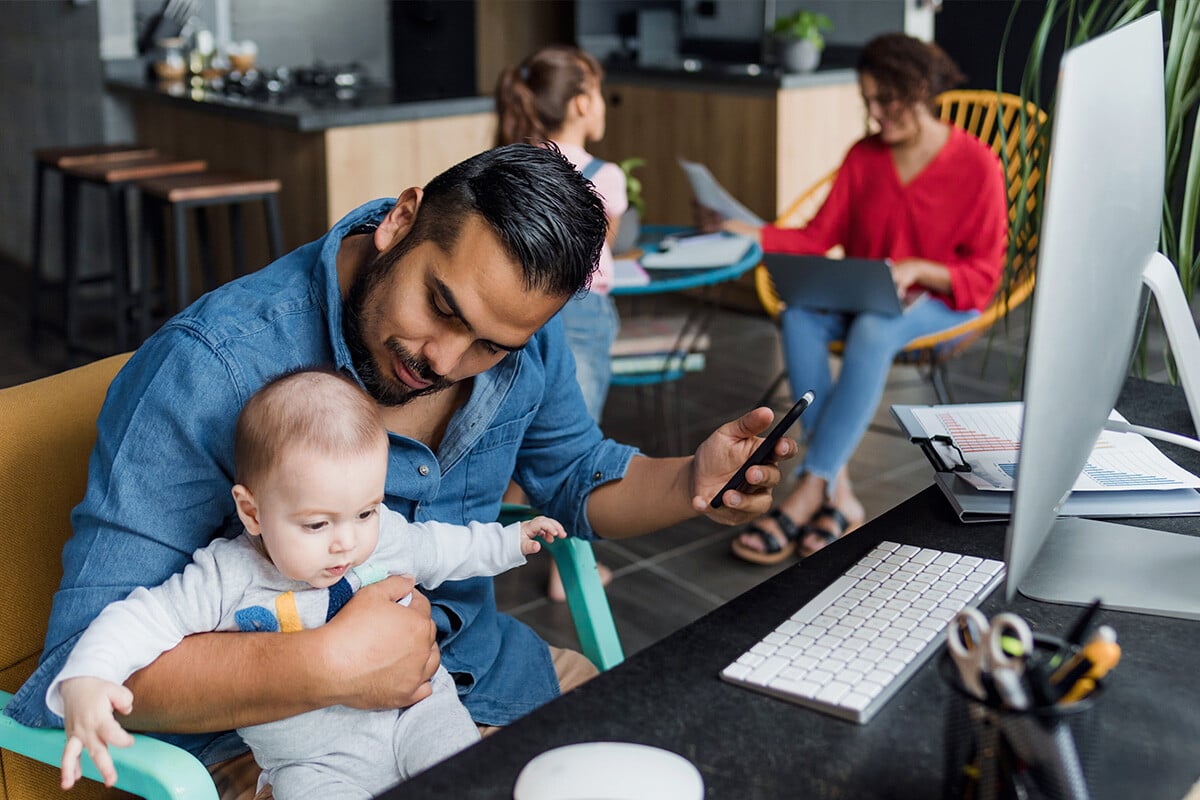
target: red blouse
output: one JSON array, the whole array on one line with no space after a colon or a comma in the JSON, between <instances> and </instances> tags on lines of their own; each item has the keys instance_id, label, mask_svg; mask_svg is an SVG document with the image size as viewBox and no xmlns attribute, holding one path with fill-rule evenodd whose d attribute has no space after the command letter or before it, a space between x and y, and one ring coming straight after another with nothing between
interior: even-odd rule
<instances>
[{"instance_id":1,"label":"red blouse","mask_svg":"<svg viewBox=\"0 0 1200 800\"><path fill-rule=\"evenodd\" d=\"M848 257L899 259L917 257L948 266L952 288L951 296L934 294L954 310L983 309L991 300L999 282L1006 253L1008 218L1005 184L999 158L977 138L959 128L951 127L951 136L929 164L906 184L901 184L888 146L873 135L858 141L846 155L824 205L803 229L784 229L769 224L762 230L762 246L766 252L821 254L841 244Z\"/></svg>"}]
</instances>

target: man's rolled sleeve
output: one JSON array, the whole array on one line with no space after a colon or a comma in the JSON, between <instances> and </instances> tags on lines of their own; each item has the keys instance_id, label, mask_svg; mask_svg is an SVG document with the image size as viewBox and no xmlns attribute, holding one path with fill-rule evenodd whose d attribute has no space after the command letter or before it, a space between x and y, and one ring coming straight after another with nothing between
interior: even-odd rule
<instances>
[{"instance_id":1,"label":"man's rolled sleeve","mask_svg":"<svg viewBox=\"0 0 1200 800\"><path fill-rule=\"evenodd\" d=\"M562 522L570 535L589 540L597 538L587 518L587 499L597 486L623 477L637 449L605 438L590 416L575 377L574 361L562 333L561 321L556 317L542 329L529 345L529 355L536 360L544 371L544 391L536 414L523 438L517 460L516 478L538 509Z\"/></svg>"}]
</instances>

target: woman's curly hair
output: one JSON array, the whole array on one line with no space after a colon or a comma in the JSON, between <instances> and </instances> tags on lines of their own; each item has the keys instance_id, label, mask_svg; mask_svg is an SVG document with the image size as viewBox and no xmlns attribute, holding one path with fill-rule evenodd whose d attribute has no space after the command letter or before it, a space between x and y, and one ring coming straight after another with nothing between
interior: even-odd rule
<instances>
[{"instance_id":1,"label":"woman's curly hair","mask_svg":"<svg viewBox=\"0 0 1200 800\"><path fill-rule=\"evenodd\" d=\"M901 33L887 33L879 36L868 42L860 53L856 71L871 75L880 88L881 101L897 102L910 106L922 103L931 108L937 95L962 83L965 77L951 58L938 46Z\"/></svg>"}]
</instances>

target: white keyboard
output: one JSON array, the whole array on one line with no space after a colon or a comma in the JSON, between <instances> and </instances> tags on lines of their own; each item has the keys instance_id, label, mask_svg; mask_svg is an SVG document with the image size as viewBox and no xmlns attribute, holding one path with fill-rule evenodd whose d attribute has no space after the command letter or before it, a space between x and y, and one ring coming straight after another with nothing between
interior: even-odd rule
<instances>
[{"instance_id":1,"label":"white keyboard","mask_svg":"<svg viewBox=\"0 0 1200 800\"><path fill-rule=\"evenodd\" d=\"M1001 582L1004 572L1003 562L884 541L720 673L726 681L852 721L866 723L928 659L944 641L945 629L960 609L977 604Z\"/></svg>"}]
</instances>

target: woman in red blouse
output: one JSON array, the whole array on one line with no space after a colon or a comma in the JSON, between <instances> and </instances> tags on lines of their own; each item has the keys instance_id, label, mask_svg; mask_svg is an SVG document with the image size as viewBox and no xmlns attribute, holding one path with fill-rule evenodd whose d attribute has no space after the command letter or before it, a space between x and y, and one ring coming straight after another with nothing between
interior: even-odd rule
<instances>
[{"instance_id":1,"label":"woman in red blouse","mask_svg":"<svg viewBox=\"0 0 1200 800\"><path fill-rule=\"evenodd\" d=\"M803 229L758 228L729 219L722 228L759 239L765 251L820 255L841 244L847 256L890 259L897 292L910 303L898 318L868 313L853 315L788 307L781 316L785 361L794 395L813 389L817 398L802 419L808 447L799 469L798 487L769 514L744 530L732 543L734 554L754 563L777 563L796 553L808 555L864 521L865 513L850 484L846 467L878 405L892 360L907 342L919 336L950 328L978 314L990 301L1001 277L1007 234L1006 188L998 157L974 136L936 119L932 105L935 95L962 82L961 72L939 47L902 34L885 34L866 44L857 66L863 101L878 131L858 141L846 155L825 204ZM837 382L828 369L828 344L839 339L846 344Z\"/></svg>"}]
</instances>

